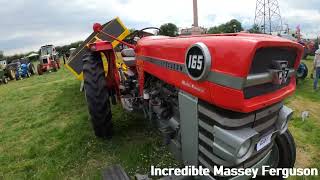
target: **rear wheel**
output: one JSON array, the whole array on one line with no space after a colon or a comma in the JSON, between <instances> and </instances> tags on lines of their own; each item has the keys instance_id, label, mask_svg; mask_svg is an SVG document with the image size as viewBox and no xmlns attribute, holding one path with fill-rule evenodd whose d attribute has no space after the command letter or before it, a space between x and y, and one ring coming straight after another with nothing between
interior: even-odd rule
<instances>
[{"instance_id":1,"label":"rear wheel","mask_svg":"<svg viewBox=\"0 0 320 180\"><path fill-rule=\"evenodd\" d=\"M53 63L52 67L53 65L53 71L56 72L57 72L57 68L58 69L56 61L51 62Z\"/></svg>"},{"instance_id":2,"label":"rear wheel","mask_svg":"<svg viewBox=\"0 0 320 180\"><path fill-rule=\"evenodd\" d=\"M35 75L36 71L34 66L31 62L29 66L29 72L32 74L30 75Z\"/></svg>"},{"instance_id":3,"label":"rear wheel","mask_svg":"<svg viewBox=\"0 0 320 180\"><path fill-rule=\"evenodd\" d=\"M57 65L57 68L60 69L60 61L58 60L56 61Z\"/></svg>"},{"instance_id":4,"label":"rear wheel","mask_svg":"<svg viewBox=\"0 0 320 180\"><path fill-rule=\"evenodd\" d=\"M10 69L8 69L7 73L10 80L14 80L15 78L15 74L14 70Z\"/></svg>"},{"instance_id":5,"label":"rear wheel","mask_svg":"<svg viewBox=\"0 0 320 180\"><path fill-rule=\"evenodd\" d=\"M38 63L37 68L38 75L42 75L43 73L43 71L40 64L39 65Z\"/></svg>"},{"instance_id":6,"label":"rear wheel","mask_svg":"<svg viewBox=\"0 0 320 180\"><path fill-rule=\"evenodd\" d=\"M83 64L84 86L88 108L91 120L96 137L107 138L111 138L113 132L112 117L108 91L107 86L102 60L99 54L93 53L89 53L83 56Z\"/></svg>"}]
</instances>

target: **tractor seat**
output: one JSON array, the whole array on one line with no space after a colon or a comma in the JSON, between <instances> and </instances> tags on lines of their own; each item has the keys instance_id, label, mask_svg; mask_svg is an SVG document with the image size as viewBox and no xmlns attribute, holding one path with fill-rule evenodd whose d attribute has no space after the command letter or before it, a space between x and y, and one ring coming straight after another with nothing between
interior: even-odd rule
<instances>
[{"instance_id":1,"label":"tractor seat","mask_svg":"<svg viewBox=\"0 0 320 180\"><path fill-rule=\"evenodd\" d=\"M128 66L134 66L136 65L136 61L134 49L130 48L126 49L123 49L121 52L121 54L123 58L124 63Z\"/></svg>"}]
</instances>

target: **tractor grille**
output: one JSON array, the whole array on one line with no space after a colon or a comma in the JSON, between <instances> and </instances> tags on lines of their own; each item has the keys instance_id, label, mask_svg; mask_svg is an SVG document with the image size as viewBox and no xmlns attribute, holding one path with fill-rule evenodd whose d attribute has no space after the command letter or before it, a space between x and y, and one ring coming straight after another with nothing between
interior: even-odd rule
<instances>
[{"instance_id":1,"label":"tractor grille","mask_svg":"<svg viewBox=\"0 0 320 180\"><path fill-rule=\"evenodd\" d=\"M48 64L48 60L46 59L44 59L42 60L43 64Z\"/></svg>"},{"instance_id":2,"label":"tractor grille","mask_svg":"<svg viewBox=\"0 0 320 180\"><path fill-rule=\"evenodd\" d=\"M273 68L272 62L276 60L279 61L287 61L288 63L288 68L293 69L294 65L297 55L296 51L294 49L280 48L262 48L257 51L251 65L251 67L249 75L251 75L269 72L270 71L268 70ZM244 88L244 95L246 99L248 99L275 91L289 85L291 79L288 79L287 83L282 85L277 85L270 83Z\"/></svg>"},{"instance_id":3,"label":"tractor grille","mask_svg":"<svg viewBox=\"0 0 320 180\"><path fill-rule=\"evenodd\" d=\"M209 168L211 171L215 165L222 165L226 167L231 167L244 168L251 167L263 158L271 149L273 144L272 143L265 147L261 150L259 152L255 150L250 158L240 164L232 165L217 154L213 153L212 145L215 137L213 135L213 127L218 126L222 128L231 130L240 129L246 127L250 127L256 130L259 134L259 139L264 136L276 130L275 123L278 118L278 114L282 105L282 103L277 104L255 112L247 114L224 110L213 106L205 102L201 101L198 106L199 128L199 138L198 161L199 165ZM227 177L213 177L219 179L223 179ZM234 125L236 121L241 121L241 123ZM219 119L216 118L223 118Z\"/></svg>"}]
</instances>

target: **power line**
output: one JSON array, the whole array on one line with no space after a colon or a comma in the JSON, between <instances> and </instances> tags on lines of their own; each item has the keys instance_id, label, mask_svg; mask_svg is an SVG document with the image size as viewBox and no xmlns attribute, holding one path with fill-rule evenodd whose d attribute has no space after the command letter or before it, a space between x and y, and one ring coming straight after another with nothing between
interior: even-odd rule
<instances>
[{"instance_id":1,"label":"power line","mask_svg":"<svg viewBox=\"0 0 320 180\"><path fill-rule=\"evenodd\" d=\"M278 0L256 0L255 20L254 23L259 26L259 27L262 31L262 32L271 34L273 32L278 32L282 31L282 20L280 12L280 8L279 5Z\"/></svg>"}]
</instances>

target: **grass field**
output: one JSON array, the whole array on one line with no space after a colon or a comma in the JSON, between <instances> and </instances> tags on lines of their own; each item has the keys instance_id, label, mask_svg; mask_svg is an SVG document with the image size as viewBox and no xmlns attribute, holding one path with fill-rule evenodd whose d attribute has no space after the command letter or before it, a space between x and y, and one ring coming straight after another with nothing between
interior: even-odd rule
<instances>
[{"instance_id":1,"label":"grass field","mask_svg":"<svg viewBox=\"0 0 320 180\"><path fill-rule=\"evenodd\" d=\"M1 102L0 107L0 179L99 179L101 175L101 170L112 164L121 164L130 175L148 172L150 165L166 167L176 167L177 163L162 144L160 136L148 127L148 121L138 115L130 115L124 112L117 106L113 108L113 118L115 126L115 137L109 141L97 139L93 134L89 120L84 95L79 90L79 82L68 72L63 68L59 72L46 74L42 76L34 76L29 79L13 82L6 85L0 85ZM320 92L312 92L312 80L308 78L305 82L301 82L295 95L286 101L296 112L290 128L295 138L298 150L296 167L320 167ZM310 119L303 122L300 117L300 113L305 110L311 111ZM311 65L311 60L307 60L308 65Z\"/></svg>"}]
</instances>

